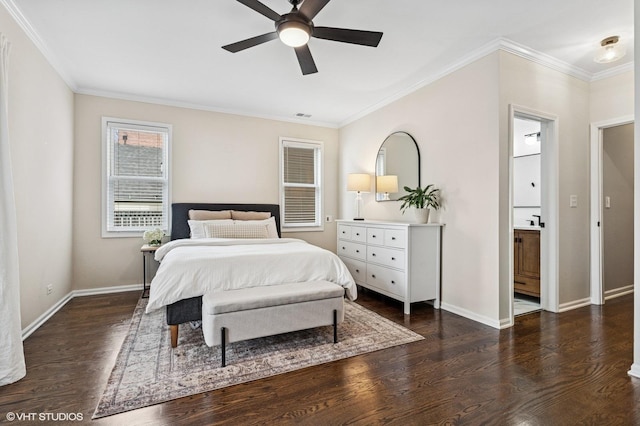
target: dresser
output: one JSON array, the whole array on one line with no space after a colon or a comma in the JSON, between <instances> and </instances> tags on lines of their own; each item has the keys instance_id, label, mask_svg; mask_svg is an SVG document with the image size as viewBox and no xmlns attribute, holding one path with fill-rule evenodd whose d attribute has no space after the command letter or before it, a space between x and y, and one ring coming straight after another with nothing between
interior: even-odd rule
<instances>
[{"instance_id":1,"label":"dresser","mask_svg":"<svg viewBox=\"0 0 640 426\"><path fill-rule=\"evenodd\" d=\"M400 301L404 302L404 314L410 314L410 303L422 301L433 301L435 309L440 307L441 236L443 224L413 224L397 222L369 221L337 220L337 253L349 270L357 284Z\"/></svg>"}]
</instances>

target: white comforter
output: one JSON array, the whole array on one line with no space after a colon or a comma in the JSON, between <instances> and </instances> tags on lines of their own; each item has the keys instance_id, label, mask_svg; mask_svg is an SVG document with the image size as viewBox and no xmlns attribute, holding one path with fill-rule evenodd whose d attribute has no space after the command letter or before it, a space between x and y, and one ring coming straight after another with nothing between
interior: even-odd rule
<instances>
[{"instance_id":1,"label":"white comforter","mask_svg":"<svg viewBox=\"0 0 640 426\"><path fill-rule=\"evenodd\" d=\"M344 287L348 298L353 301L357 296L357 290L352 277L344 264L334 253L297 239L284 238L280 239L214 239L183 239L170 242L156 250L155 259L162 262L151 284L150 296L146 310L147 313L180 300L203 295L208 292L288 283L323 280L333 282Z\"/></svg>"}]
</instances>

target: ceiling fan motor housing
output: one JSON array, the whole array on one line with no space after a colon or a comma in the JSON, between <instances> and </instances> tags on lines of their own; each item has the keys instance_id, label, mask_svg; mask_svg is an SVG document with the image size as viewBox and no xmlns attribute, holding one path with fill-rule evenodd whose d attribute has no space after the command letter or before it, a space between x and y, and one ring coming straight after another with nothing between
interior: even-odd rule
<instances>
[{"instance_id":1,"label":"ceiling fan motor housing","mask_svg":"<svg viewBox=\"0 0 640 426\"><path fill-rule=\"evenodd\" d=\"M283 30L290 28L294 28L302 30L308 33L310 38L313 33L313 22L309 20L299 13L292 12L287 14L282 15L280 19L275 22L275 28L279 35Z\"/></svg>"}]
</instances>

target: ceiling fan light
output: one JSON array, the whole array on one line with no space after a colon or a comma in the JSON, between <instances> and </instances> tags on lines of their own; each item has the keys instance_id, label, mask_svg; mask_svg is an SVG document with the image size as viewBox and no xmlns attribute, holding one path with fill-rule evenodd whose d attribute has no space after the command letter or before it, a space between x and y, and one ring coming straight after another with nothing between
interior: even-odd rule
<instances>
[{"instance_id":1,"label":"ceiling fan light","mask_svg":"<svg viewBox=\"0 0 640 426\"><path fill-rule=\"evenodd\" d=\"M625 56L626 50L623 45L618 44L619 38L618 36L613 36L604 39L600 42L601 46L598 51L594 59L595 62L600 63L610 63L618 60Z\"/></svg>"},{"instance_id":2,"label":"ceiling fan light","mask_svg":"<svg viewBox=\"0 0 640 426\"><path fill-rule=\"evenodd\" d=\"M292 47L297 47L305 45L309 41L310 35L309 27L302 23L294 21L287 22L284 22L277 27L278 35L281 41L286 45Z\"/></svg>"}]
</instances>

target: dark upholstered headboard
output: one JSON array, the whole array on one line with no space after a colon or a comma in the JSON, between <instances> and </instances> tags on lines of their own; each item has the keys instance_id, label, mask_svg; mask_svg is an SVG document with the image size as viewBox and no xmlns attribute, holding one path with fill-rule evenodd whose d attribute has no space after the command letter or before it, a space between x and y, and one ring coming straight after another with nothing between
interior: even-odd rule
<instances>
[{"instance_id":1,"label":"dark upholstered headboard","mask_svg":"<svg viewBox=\"0 0 640 426\"><path fill-rule=\"evenodd\" d=\"M278 232L280 236L280 206L275 204L229 204L207 203L174 203L172 206L172 217L171 240L190 238L190 229L188 225L188 213L190 209L199 210L208 210L215 211L226 210L249 211L270 212L275 219Z\"/></svg>"}]
</instances>

